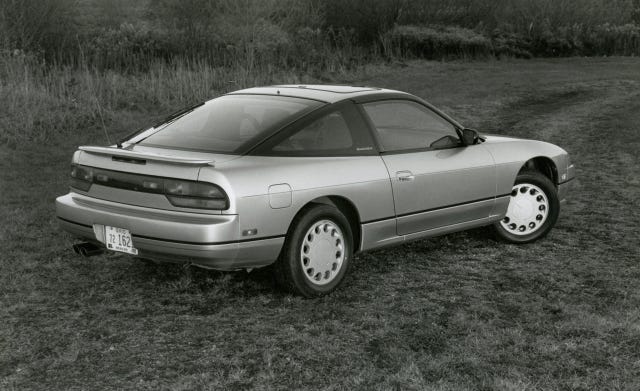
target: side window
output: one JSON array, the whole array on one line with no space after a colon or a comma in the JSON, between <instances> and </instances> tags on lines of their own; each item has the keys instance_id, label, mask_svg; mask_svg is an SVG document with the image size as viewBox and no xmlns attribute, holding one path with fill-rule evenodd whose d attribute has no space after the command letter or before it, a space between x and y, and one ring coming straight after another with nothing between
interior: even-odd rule
<instances>
[{"instance_id":1,"label":"side window","mask_svg":"<svg viewBox=\"0 0 640 391\"><path fill-rule=\"evenodd\" d=\"M453 125L428 108L416 102L399 100L393 101L382 101L363 104L363 108L371 120L374 126L383 151L398 151L425 148L437 149L454 147L460 145L459 138Z\"/></svg>"},{"instance_id":2,"label":"side window","mask_svg":"<svg viewBox=\"0 0 640 391\"><path fill-rule=\"evenodd\" d=\"M302 151L319 152L349 150L353 148L353 141L350 130L344 117L340 112L333 112L318 119L282 141L272 149L273 151L282 152L291 152Z\"/></svg>"}]
</instances>

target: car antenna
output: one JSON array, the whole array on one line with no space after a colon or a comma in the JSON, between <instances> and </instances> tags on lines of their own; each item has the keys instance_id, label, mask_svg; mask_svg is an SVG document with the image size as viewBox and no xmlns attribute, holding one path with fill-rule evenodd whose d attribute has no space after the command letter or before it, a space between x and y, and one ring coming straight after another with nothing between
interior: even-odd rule
<instances>
[{"instance_id":1,"label":"car antenna","mask_svg":"<svg viewBox=\"0 0 640 391\"><path fill-rule=\"evenodd\" d=\"M90 86L91 97L93 98L101 123L105 136L109 145L111 145L111 139L107 130L104 120L102 107L99 101L93 83ZM82 51L82 47L80 47L80 54L84 60L84 52ZM85 63L85 68L86 66L86 60ZM78 39L77 37L76 35L76 39ZM121 146L118 147L121 148Z\"/></svg>"},{"instance_id":2,"label":"car antenna","mask_svg":"<svg viewBox=\"0 0 640 391\"><path fill-rule=\"evenodd\" d=\"M109 145L111 145L111 139L105 124L102 107L96 95L97 94L92 93L92 97L94 98L95 105L98 113L103 131ZM121 146L118 147L121 148Z\"/></svg>"}]
</instances>

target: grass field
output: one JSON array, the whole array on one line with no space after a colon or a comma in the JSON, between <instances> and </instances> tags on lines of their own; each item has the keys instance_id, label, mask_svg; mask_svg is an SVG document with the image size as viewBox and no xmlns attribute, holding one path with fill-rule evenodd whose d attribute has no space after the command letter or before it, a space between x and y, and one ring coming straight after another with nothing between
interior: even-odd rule
<instances>
[{"instance_id":1,"label":"grass field","mask_svg":"<svg viewBox=\"0 0 640 391\"><path fill-rule=\"evenodd\" d=\"M29 142L0 146L0 389L282 389L551 390L640 390L640 163L640 58L574 58L558 60L470 62L412 62L383 69L344 83L376 85L410 91L431 101L467 125L488 132L541 139L560 145L571 154L578 176L555 229L543 240L523 247L496 242L487 228L450 235L357 256L343 287L329 297L307 300L282 293L275 286L269 271L223 273L166 265L150 266L124 256L111 254L85 259L72 254L72 238L58 231L53 201L67 190L68 163L73 149L82 142L105 143L93 127L77 137L63 136L40 143ZM143 115L128 111L116 122L107 124L114 133L125 124L144 124Z\"/></svg>"}]
</instances>

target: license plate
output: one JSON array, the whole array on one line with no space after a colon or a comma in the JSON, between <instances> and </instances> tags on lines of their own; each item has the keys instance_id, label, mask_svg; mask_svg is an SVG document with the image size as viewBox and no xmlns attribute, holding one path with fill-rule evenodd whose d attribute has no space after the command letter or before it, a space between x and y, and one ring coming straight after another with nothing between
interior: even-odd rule
<instances>
[{"instance_id":1,"label":"license plate","mask_svg":"<svg viewBox=\"0 0 640 391\"><path fill-rule=\"evenodd\" d=\"M138 254L138 250L133 247L132 239L129 230L121 228L109 226L105 226L105 242L107 249L131 254L136 255Z\"/></svg>"}]
</instances>

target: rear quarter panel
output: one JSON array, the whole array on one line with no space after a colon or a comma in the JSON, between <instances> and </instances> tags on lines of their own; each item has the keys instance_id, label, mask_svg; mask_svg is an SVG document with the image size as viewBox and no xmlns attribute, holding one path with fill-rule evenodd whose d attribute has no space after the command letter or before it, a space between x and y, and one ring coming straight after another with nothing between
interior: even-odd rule
<instances>
[{"instance_id":1,"label":"rear quarter panel","mask_svg":"<svg viewBox=\"0 0 640 391\"><path fill-rule=\"evenodd\" d=\"M294 217L306 204L320 197L334 196L341 197L351 202L357 209L360 221L374 220L395 214L390 181L386 167L379 156L343 157L274 157L246 156L236 160L211 167L202 168L199 175L199 180L220 184L227 192L230 199L230 209L224 213L239 214L240 232L247 230L257 230L257 234L251 238L285 235ZM269 187L273 185L288 185L291 189L291 206L275 208L269 202ZM278 189L286 189L286 186L277 186Z\"/></svg>"}]
</instances>

